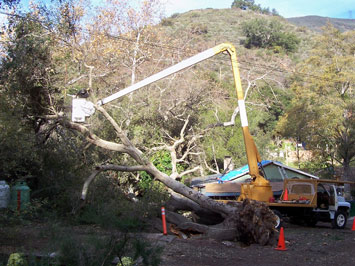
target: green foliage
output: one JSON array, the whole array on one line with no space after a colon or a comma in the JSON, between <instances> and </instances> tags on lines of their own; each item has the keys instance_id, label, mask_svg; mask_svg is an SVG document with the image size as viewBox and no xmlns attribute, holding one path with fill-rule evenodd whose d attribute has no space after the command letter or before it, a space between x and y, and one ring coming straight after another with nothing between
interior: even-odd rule
<instances>
[{"instance_id":1,"label":"green foliage","mask_svg":"<svg viewBox=\"0 0 355 266\"><path fill-rule=\"evenodd\" d=\"M160 171L168 175L172 175L172 168L171 157L169 152L164 150L160 150L153 155L151 159L153 163L157 168ZM139 184L140 188L144 191L145 191L154 187L155 189L159 189L161 183L157 183L153 182L153 180L152 176L145 172L140 172L140 180ZM181 164L178 164L177 167L178 172L184 171L185 165Z\"/></svg>"},{"instance_id":2,"label":"green foliage","mask_svg":"<svg viewBox=\"0 0 355 266\"><path fill-rule=\"evenodd\" d=\"M7 56L3 58L0 70L0 83L11 96L11 102L13 106L17 106L21 111L23 116L28 118L36 130L38 126L36 123L39 116L47 113L49 107L54 99L52 98L57 89L53 85L54 64L52 64L51 51L52 42L51 35L46 32L43 26L39 23L39 19L35 15L28 13L23 19L16 16L10 17L8 26L11 33L10 38L6 45Z\"/></svg>"},{"instance_id":3,"label":"green foliage","mask_svg":"<svg viewBox=\"0 0 355 266\"><path fill-rule=\"evenodd\" d=\"M308 172L312 173L316 173L316 175L322 178L331 179L335 178L334 177L334 167L322 158L316 157L311 158L313 159L303 162L300 163L300 168L303 169Z\"/></svg>"},{"instance_id":4,"label":"green foliage","mask_svg":"<svg viewBox=\"0 0 355 266\"><path fill-rule=\"evenodd\" d=\"M279 52L282 50L288 52L294 52L297 48L300 41L295 34L286 31L280 22L277 19L269 20L261 18L257 18L243 23L242 26L243 34L246 36L245 47L250 48L254 47L261 48L272 48L275 52Z\"/></svg>"},{"instance_id":5,"label":"green foliage","mask_svg":"<svg viewBox=\"0 0 355 266\"><path fill-rule=\"evenodd\" d=\"M179 16L181 14L177 13L175 13L171 15L171 18L175 18Z\"/></svg>"},{"instance_id":6,"label":"green foliage","mask_svg":"<svg viewBox=\"0 0 355 266\"><path fill-rule=\"evenodd\" d=\"M161 25L164 26L172 26L173 24L173 23L172 19L168 18L164 18L163 20L162 18Z\"/></svg>"},{"instance_id":7,"label":"green foliage","mask_svg":"<svg viewBox=\"0 0 355 266\"><path fill-rule=\"evenodd\" d=\"M223 158L227 155L232 156L233 162L237 165L241 165L246 163L245 151L243 138L240 124L237 118L235 127L217 127L212 130L204 137L203 142L203 149L205 152L207 158L205 159L212 165L214 165L214 158L216 158L218 166L223 169ZM215 123L215 117L214 110L210 110L203 114L204 122L207 126ZM220 108L219 113L220 119L223 121L227 121L230 119L229 116L228 109Z\"/></svg>"},{"instance_id":8,"label":"green foliage","mask_svg":"<svg viewBox=\"0 0 355 266\"><path fill-rule=\"evenodd\" d=\"M28 264L25 258L24 254L18 253L12 253L9 258L8 261L7 266L28 266Z\"/></svg>"},{"instance_id":9,"label":"green foliage","mask_svg":"<svg viewBox=\"0 0 355 266\"><path fill-rule=\"evenodd\" d=\"M261 9L260 5L256 5L254 0L234 0L231 6L233 8L239 8L243 10L246 10L261 11Z\"/></svg>"},{"instance_id":10,"label":"green foliage","mask_svg":"<svg viewBox=\"0 0 355 266\"><path fill-rule=\"evenodd\" d=\"M198 35L207 34L208 32L208 27L205 25L200 23L196 23L192 25L191 26L191 30L190 30L192 34Z\"/></svg>"},{"instance_id":11,"label":"green foliage","mask_svg":"<svg viewBox=\"0 0 355 266\"><path fill-rule=\"evenodd\" d=\"M160 256L161 256L163 249L160 247L155 247L150 244L150 243L146 242L136 239L134 242L134 249L135 251L134 258L137 259L141 257L143 258L143 265L150 266L157 266L160 264L161 260Z\"/></svg>"},{"instance_id":12,"label":"green foliage","mask_svg":"<svg viewBox=\"0 0 355 266\"><path fill-rule=\"evenodd\" d=\"M343 34L329 25L327 26L322 36L318 37L309 57L303 62L299 64L299 74L292 85L295 95L292 101L289 109L280 121L278 125L279 132L284 136L292 137L305 142L309 148L314 149L322 159L324 163L330 163L334 165L335 161L343 164L345 170L349 168L350 163L353 159L355 155L355 135L354 131L355 120L352 114L355 109L354 97L352 88L354 83L353 66L355 64L353 54L354 33L348 33Z\"/></svg>"},{"instance_id":13,"label":"green foliage","mask_svg":"<svg viewBox=\"0 0 355 266\"><path fill-rule=\"evenodd\" d=\"M16 210L8 209L2 209L0 213L0 226L26 225L30 224L33 222L46 221L50 219L52 210L50 210L50 206L48 200L44 199L32 199L25 209L21 210L20 212Z\"/></svg>"},{"instance_id":14,"label":"green foliage","mask_svg":"<svg viewBox=\"0 0 355 266\"><path fill-rule=\"evenodd\" d=\"M136 232L145 229L147 221L152 217L154 217L159 213L161 205L167 198L165 194L156 186L151 185L148 189L144 191L138 202L133 202L127 199L125 195L117 185L117 181L107 178L97 177L88 196L88 203L80 212L76 220L79 224L95 224L107 229L118 229L124 232Z\"/></svg>"},{"instance_id":15,"label":"green foliage","mask_svg":"<svg viewBox=\"0 0 355 266\"><path fill-rule=\"evenodd\" d=\"M111 265L113 261L118 259L118 265L134 265L141 262L144 265L159 265L162 248L153 246L148 242L144 240L138 235L116 232L112 232L108 235L97 230L88 232L85 234L76 231L69 230L64 226L54 226L47 233L51 240L50 246L57 251L56 256L48 261L49 265L66 265L70 266L91 265Z\"/></svg>"},{"instance_id":16,"label":"green foliage","mask_svg":"<svg viewBox=\"0 0 355 266\"><path fill-rule=\"evenodd\" d=\"M153 155L151 160L158 170L168 175L171 175L172 171L171 157L169 152L163 150L157 152ZM140 188L144 191L150 190L152 186L159 187L158 183L153 183L153 179L152 176L145 172L140 172L140 178L141 176L139 183Z\"/></svg>"},{"instance_id":17,"label":"green foliage","mask_svg":"<svg viewBox=\"0 0 355 266\"><path fill-rule=\"evenodd\" d=\"M14 177L21 178L36 176L40 170L41 159L38 155L38 148L36 144L36 140L33 134L31 127L27 124L23 122L21 116L15 113L15 110L11 110L9 104L3 100L6 96L0 92L1 97L0 102L0 175L5 179L9 179Z\"/></svg>"},{"instance_id":18,"label":"green foliage","mask_svg":"<svg viewBox=\"0 0 355 266\"><path fill-rule=\"evenodd\" d=\"M244 10L250 10L264 14L267 14L278 15L277 11L274 8L270 13L270 9L267 7L268 8L263 8L259 5L261 4L256 5L254 0L234 0L231 6L231 8L238 8Z\"/></svg>"},{"instance_id":19,"label":"green foliage","mask_svg":"<svg viewBox=\"0 0 355 266\"><path fill-rule=\"evenodd\" d=\"M289 91L269 84L270 85L260 85L256 93L254 93L251 97L253 101L264 104L264 106L260 112L252 112L251 116L253 120L257 121L258 128L260 128L265 134L268 133L273 134L277 124L279 120L286 110L290 104L292 99L293 94Z\"/></svg>"}]
</instances>

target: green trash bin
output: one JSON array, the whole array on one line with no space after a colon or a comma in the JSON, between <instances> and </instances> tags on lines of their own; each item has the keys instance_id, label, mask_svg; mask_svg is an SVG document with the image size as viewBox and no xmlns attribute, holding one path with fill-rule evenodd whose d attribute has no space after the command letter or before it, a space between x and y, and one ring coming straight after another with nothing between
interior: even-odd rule
<instances>
[{"instance_id":1,"label":"green trash bin","mask_svg":"<svg viewBox=\"0 0 355 266\"><path fill-rule=\"evenodd\" d=\"M10 207L11 209L20 211L26 209L27 207L30 203L30 189L27 185L25 181L19 181L11 188Z\"/></svg>"}]
</instances>

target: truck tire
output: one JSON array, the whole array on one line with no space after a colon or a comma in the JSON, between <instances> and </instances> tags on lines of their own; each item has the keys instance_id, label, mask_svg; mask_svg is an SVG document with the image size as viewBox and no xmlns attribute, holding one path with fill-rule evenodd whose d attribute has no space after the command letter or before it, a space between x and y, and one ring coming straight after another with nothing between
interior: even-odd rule
<instances>
[{"instance_id":1,"label":"truck tire","mask_svg":"<svg viewBox=\"0 0 355 266\"><path fill-rule=\"evenodd\" d=\"M342 229L346 226L347 218L346 212L339 210L337 211L336 212L334 218L332 221L332 226L333 228Z\"/></svg>"},{"instance_id":2,"label":"truck tire","mask_svg":"<svg viewBox=\"0 0 355 266\"><path fill-rule=\"evenodd\" d=\"M275 216L276 216L276 222L275 229L277 229L281 228L283 222L282 215L278 210L271 210L273 211Z\"/></svg>"}]
</instances>

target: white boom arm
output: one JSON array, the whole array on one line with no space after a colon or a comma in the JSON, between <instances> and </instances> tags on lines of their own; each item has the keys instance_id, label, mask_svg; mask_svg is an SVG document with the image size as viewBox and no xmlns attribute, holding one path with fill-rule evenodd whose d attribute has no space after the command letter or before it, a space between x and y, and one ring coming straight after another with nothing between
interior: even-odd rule
<instances>
[{"instance_id":1,"label":"white boom arm","mask_svg":"<svg viewBox=\"0 0 355 266\"><path fill-rule=\"evenodd\" d=\"M98 101L97 105L102 105L112 101L130 93L145 86L157 81L191 66L196 64L213 56L217 54L214 48L211 48L187 59L182 61L179 63L168 68L149 77L126 88L110 96Z\"/></svg>"},{"instance_id":2,"label":"white boom arm","mask_svg":"<svg viewBox=\"0 0 355 266\"><path fill-rule=\"evenodd\" d=\"M179 63L168 68L149 77L126 88L97 102L97 105L103 105L128 94L143 87L189 67L209 58L221 52L221 51L216 52L216 47L206 50ZM72 104L72 122L85 122L85 118L90 116L95 112L94 106L92 103L84 99L73 99Z\"/></svg>"}]
</instances>

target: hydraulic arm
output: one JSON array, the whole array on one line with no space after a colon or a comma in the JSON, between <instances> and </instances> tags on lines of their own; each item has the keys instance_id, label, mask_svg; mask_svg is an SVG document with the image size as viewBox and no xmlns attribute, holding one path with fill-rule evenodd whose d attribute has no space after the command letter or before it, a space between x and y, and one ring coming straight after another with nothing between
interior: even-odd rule
<instances>
[{"instance_id":1,"label":"hydraulic arm","mask_svg":"<svg viewBox=\"0 0 355 266\"><path fill-rule=\"evenodd\" d=\"M237 96L240 115L245 146L249 168L249 172L253 180L251 184L242 185L240 201L246 198L263 201L269 201L269 199L272 195L271 187L269 183L260 173L258 165L261 159L253 139L249 132L247 115L245 105L244 96L241 84L240 75L238 67L236 51L235 47L229 43L223 43L214 47L204 51L196 55L184 60L179 63L157 73L149 77L103 99L98 101L96 105L103 105L128 94L136 90L196 64L223 52L228 52L231 60L233 74ZM73 99L73 109L72 120L75 122L84 122L86 116L90 116L94 111L94 105L90 102L83 99Z\"/></svg>"}]
</instances>

